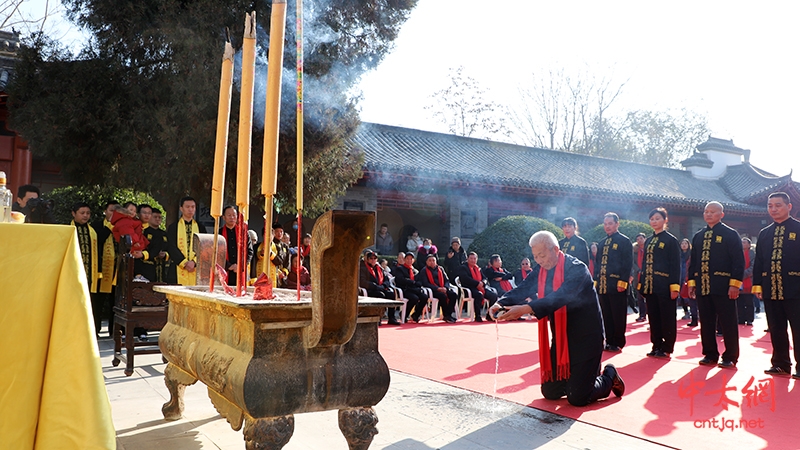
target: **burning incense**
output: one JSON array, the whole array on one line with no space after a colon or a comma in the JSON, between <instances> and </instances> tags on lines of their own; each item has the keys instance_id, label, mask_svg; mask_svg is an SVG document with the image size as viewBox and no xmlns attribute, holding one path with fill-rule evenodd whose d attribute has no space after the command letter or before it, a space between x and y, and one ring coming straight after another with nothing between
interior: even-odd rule
<instances>
[{"instance_id":1,"label":"burning incense","mask_svg":"<svg viewBox=\"0 0 800 450\"><path fill-rule=\"evenodd\" d=\"M226 167L226 162L232 87L233 69L233 60L234 52L228 36L225 46L222 63L217 125L211 200L211 214L215 221L213 248L216 249L218 244L219 224L219 218L222 214L222 204L224 196L224 182ZM214 290L215 276L215 269L217 265L217 252L214 250L210 278L210 291Z\"/></svg>"},{"instance_id":2,"label":"burning incense","mask_svg":"<svg viewBox=\"0 0 800 450\"><path fill-rule=\"evenodd\" d=\"M268 247L266 251L264 272L269 274L270 270L269 246L271 241L271 235L267 238L269 228L272 224L272 216L274 196L277 188L278 152L282 75L286 12L286 0L275 0L272 4L270 35L270 41L268 57L267 87L265 109L265 131L263 155L262 186L262 193L265 197L265 228L264 245Z\"/></svg>"},{"instance_id":3,"label":"burning incense","mask_svg":"<svg viewBox=\"0 0 800 450\"><path fill-rule=\"evenodd\" d=\"M299 249L301 241L303 198L303 11L302 0L297 0L296 20L297 76L297 118L296 175L296 199L298 228L297 239ZM300 265L298 256L297 273L297 300L300 301Z\"/></svg>"},{"instance_id":4,"label":"burning incense","mask_svg":"<svg viewBox=\"0 0 800 450\"><path fill-rule=\"evenodd\" d=\"M254 81L255 69L256 23L256 15L254 11L246 16L243 41L241 95L239 122L237 182L236 201L239 210L239 215L237 235L237 244L239 257L237 267L237 295L242 296L245 286L242 285L243 263L246 259L246 251L242 251L246 247L249 200L252 130Z\"/></svg>"}]
</instances>

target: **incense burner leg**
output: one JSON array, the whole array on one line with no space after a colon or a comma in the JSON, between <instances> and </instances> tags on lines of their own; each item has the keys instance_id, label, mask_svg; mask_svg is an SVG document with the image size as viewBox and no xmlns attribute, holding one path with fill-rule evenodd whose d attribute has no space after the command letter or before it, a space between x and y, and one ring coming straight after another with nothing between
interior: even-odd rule
<instances>
[{"instance_id":1,"label":"incense burner leg","mask_svg":"<svg viewBox=\"0 0 800 450\"><path fill-rule=\"evenodd\" d=\"M184 402L183 397L186 386L193 384L198 380L182 370L177 366L169 362L164 372L164 379L171 396L170 400L162 406L162 413L165 419L170 421L180 419L184 410Z\"/></svg>"},{"instance_id":2,"label":"incense burner leg","mask_svg":"<svg viewBox=\"0 0 800 450\"><path fill-rule=\"evenodd\" d=\"M371 407L360 407L339 410L339 427L347 441L350 450L367 450L373 439L374 435L378 433L376 426L378 419L376 414Z\"/></svg>"},{"instance_id":3,"label":"incense burner leg","mask_svg":"<svg viewBox=\"0 0 800 450\"><path fill-rule=\"evenodd\" d=\"M294 432L294 419L293 414L279 417L252 419L248 417L245 421L244 432L245 445L247 450L266 449L273 449L278 450L283 448L287 444Z\"/></svg>"}]
</instances>

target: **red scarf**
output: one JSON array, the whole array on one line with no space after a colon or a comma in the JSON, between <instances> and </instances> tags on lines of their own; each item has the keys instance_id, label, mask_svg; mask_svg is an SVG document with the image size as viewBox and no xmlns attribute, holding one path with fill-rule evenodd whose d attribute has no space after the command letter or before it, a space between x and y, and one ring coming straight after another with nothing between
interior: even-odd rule
<instances>
[{"instance_id":1,"label":"red scarf","mask_svg":"<svg viewBox=\"0 0 800 450\"><path fill-rule=\"evenodd\" d=\"M567 380L570 376L570 370L569 353L567 337L567 316L566 306L558 309L555 313L556 364L556 371L555 380ZM554 381L551 357L548 318L545 316L539 320L539 347L541 378L541 383ZM553 293L559 289L564 280L565 256L560 250L553 279ZM547 271L540 267L538 279L538 298L544 298Z\"/></svg>"},{"instance_id":2,"label":"red scarf","mask_svg":"<svg viewBox=\"0 0 800 450\"><path fill-rule=\"evenodd\" d=\"M409 273L409 279L412 281L414 281L414 270L412 266L413 265L409 265L405 264L403 266L407 268Z\"/></svg>"},{"instance_id":3,"label":"red scarf","mask_svg":"<svg viewBox=\"0 0 800 450\"><path fill-rule=\"evenodd\" d=\"M375 284L381 285L383 284L384 276L382 268L378 269L379 265L371 266L365 261L365 264L370 272L371 272L377 281L377 283Z\"/></svg>"},{"instance_id":4,"label":"red scarf","mask_svg":"<svg viewBox=\"0 0 800 450\"><path fill-rule=\"evenodd\" d=\"M513 288L509 280L506 280L504 279L500 281L500 286L503 290L507 292L513 289Z\"/></svg>"},{"instance_id":5,"label":"red scarf","mask_svg":"<svg viewBox=\"0 0 800 450\"><path fill-rule=\"evenodd\" d=\"M475 281L481 282L483 279L480 269L476 266L468 266L469 269L472 277ZM478 289L481 293L485 293L485 290L483 286L479 284Z\"/></svg>"},{"instance_id":6,"label":"red scarf","mask_svg":"<svg viewBox=\"0 0 800 450\"><path fill-rule=\"evenodd\" d=\"M442 272L441 268L437 266L438 283L434 282L434 279L432 275L431 270L429 267L427 271L426 271L428 279L430 283L440 287L444 287L444 281Z\"/></svg>"},{"instance_id":7,"label":"red scarf","mask_svg":"<svg viewBox=\"0 0 800 450\"><path fill-rule=\"evenodd\" d=\"M645 250L642 244L642 248L638 248L637 255L637 265L643 272L644 268L642 265L643 259L644 253L645 255Z\"/></svg>"},{"instance_id":8,"label":"red scarf","mask_svg":"<svg viewBox=\"0 0 800 450\"><path fill-rule=\"evenodd\" d=\"M522 278L524 280L526 279L528 275L533 271L531 270L521 270Z\"/></svg>"},{"instance_id":9,"label":"red scarf","mask_svg":"<svg viewBox=\"0 0 800 450\"><path fill-rule=\"evenodd\" d=\"M752 276L746 278L743 280L742 289L743 293L750 293L752 288ZM746 268L750 267L750 259L749 250L744 250L745 266Z\"/></svg>"},{"instance_id":10,"label":"red scarf","mask_svg":"<svg viewBox=\"0 0 800 450\"><path fill-rule=\"evenodd\" d=\"M307 246L301 245L299 248L300 255L304 258L307 258L310 253L310 245Z\"/></svg>"}]
</instances>

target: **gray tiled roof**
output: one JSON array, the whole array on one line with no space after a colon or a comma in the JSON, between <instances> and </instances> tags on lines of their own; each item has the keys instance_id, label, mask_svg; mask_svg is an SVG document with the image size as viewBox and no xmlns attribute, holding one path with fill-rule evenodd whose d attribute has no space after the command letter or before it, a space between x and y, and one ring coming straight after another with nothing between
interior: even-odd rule
<instances>
[{"instance_id":1,"label":"gray tiled roof","mask_svg":"<svg viewBox=\"0 0 800 450\"><path fill-rule=\"evenodd\" d=\"M725 174L718 182L731 196L741 202L750 203L751 200L759 198L777 188L783 187L793 183L791 179L791 174L781 177L774 176L754 167L748 163L744 163L736 166L729 166Z\"/></svg>"},{"instance_id":2,"label":"gray tiled roof","mask_svg":"<svg viewBox=\"0 0 800 450\"><path fill-rule=\"evenodd\" d=\"M430 179L440 183L477 182L527 190L552 190L592 195L636 198L676 204L690 204L699 205L715 200L741 211L763 213L763 205L754 206L741 201L749 197L746 193L768 188L771 183L765 176L759 185L759 174L753 170L744 174L736 172L734 177L717 181L697 179L688 171L627 162L558 151L529 147L371 123L362 123L350 145L364 152L366 175L379 183L384 175L390 178L399 175Z\"/></svg>"}]
</instances>

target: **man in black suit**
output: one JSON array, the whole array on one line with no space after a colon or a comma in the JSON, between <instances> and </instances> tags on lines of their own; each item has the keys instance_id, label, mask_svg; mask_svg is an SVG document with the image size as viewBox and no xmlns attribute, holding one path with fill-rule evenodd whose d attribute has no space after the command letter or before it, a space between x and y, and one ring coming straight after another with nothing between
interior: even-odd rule
<instances>
[{"instance_id":1,"label":"man in black suit","mask_svg":"<svg viewBox=\"0 0 800 450\"><path fill-rule=\"evenodd\" d=\"M567 217L562 222L561 226L565 236L559 243L561 250L566 254L576 257L589 267L589 251L588 246L585 240L576 234L578 229L577 221L571 217Z\"/></svg>"},{"instance_id":2,"label":"man in black suit","mask_svg":"<svg viewBox=\"0 0 800 450\"><path fill-rule=\"evenodd\" d=\"M430 288L434 297L438 299L438 304L442 311L442 316L445 322L451 323L455 323L456 319L452 316L458 299L458 294L454 286L451 285L448 277L444 269L438 265L438 257L434 254L429 254L426 259L426 264L420 272L419 277L423 287ZM431 319L438 311L431 311Z\"/></svg>"},{"instance_id":3,"label":"man in black suit","mask_svg":"<svg viewBox=\"0 0 800 450\"><path fill-rule=\"evenodd\" d=\"M377 298L395 300L395 292L388 278L384 273L383 269L378 263L378 255L371 251L365 254L363 262L360 266L359 283L359 287L364 288L367 292L367 296ZM395 316L396 308L388 308L388 325L400 325Z\"/></svg>"},{"instance_id":4,"label":"man in black suit","mask_svg":"<svg viewBox=\"0 0 800 450\"><path fill-rule=\"evenodd\" d=\"M488 281L481 269L477 266L478 256L476 252L469 252L466 263L460 267L458 273L459 281L462 287L469 289L474 300L474 320L482 323L481 310L483 304L484 298L489 302L489 306L493 305L497 300L498 296L494 288L488 285ZM457 312L457 319L460 318L460 312ZM487 320L490 320L489 314L487 311Z\"/></svg>"},{"instance_id":5,"label":"man in black suit","mask_svg":"<svg viewBox=\"0 0 800 450\"><path fill-rule=\"evenodd\" d=\"M605 214L603 224L607 237L600 241L595 263L595 273L596 287L601 307L605 329L606 344L604 350L619 353L626 343L625 331L627 323L627 292L631 273L633 249L629 238L618 231L619 225L619 218L616 213L610 212Z\"/></svg>"},{"instance_id":6,"label":"man in black suit","mask_svg":"<svg viewBox=\"0 0 800 450\"><path fill-rule=\"evenodd\" d=\"M745 267L741 241L738 232L720 221L724 216L724 206L718 202L709 202L705 207L703 216L707 226L696 233L693 238L691 259L688 271L688 288L690 298L697 298L700 318L702 351L704 357L698 362L702 365L718 365L723 368L734 368L738 361L739 353L737 310L736 300L739 296ZM717 319L721 325L725 349L720 363L716 337L716 329Z\"/></svg>"},{"instance_id":7,"label":"man in black suit","mask_svg":"<svg viewBox=\"0 0 800 450\"><path fill-rule=\"evenodd\" d=\"M800 379L800 222L790 216L792 206L788 194L781 192L770 194L768 201L768 213L774 222L760 232L756 251L753 275L753 293L763 301L773 349L770 368L764 371L768 374L778 376L788 376L792 371L787 324L791 326L796 369L793 378Z\"/></svg>"},{"instance_id":8,"label":"man in black suit","mask_svg":"<svg viewBox=\"0 0 800 450\"><path fill-rule=\"evenodd\" d=\"M562 252L554 235L546 230L533 234L529 242L535 261L539 264L520 286L506 294L489 311L495 316L504 307L511 307L497 320L515 320L525 314L534 314L540 321L539 350L542 379L541 391L545 398L553 400L566 396L569 403L575 406L584 406L597 400L608 397L612 391L618 398L624 394L625 385L614 366L609 364L600 372L603 347L603 321L592 279L585 264L573 257ZM552 341L547 336L548 331L554 334Z\"/></svg>"}]
</instances>

